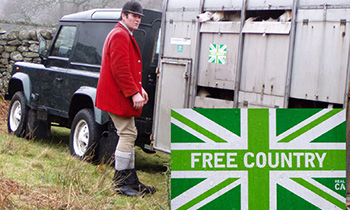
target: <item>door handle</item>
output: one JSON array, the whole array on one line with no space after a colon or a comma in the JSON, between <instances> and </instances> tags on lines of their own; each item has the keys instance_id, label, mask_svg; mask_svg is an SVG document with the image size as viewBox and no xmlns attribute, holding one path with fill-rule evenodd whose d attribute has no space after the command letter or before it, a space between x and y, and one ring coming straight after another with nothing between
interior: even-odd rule
<instances>
[{"instance_id":1,"label":"door handle","mask_svg":"<svg viewBox=\"0 0 350 210\"><path fill-rule=\"evenodd\" d=\"M155 80L153 75L149 74L148 77L148 84L150 85L154 85L155 84Z\"/></svg>"},{"instance_id":2,"label":"door handle","mask_svg":"<svg viewBox=\"0 0 350 210\"><path fill-rule=\"evenodd\" d=\"M55 81L60 82L64 81L62 80L64 79L60 77L56 77L55 80Z\"/></svg>"}]
</instances>

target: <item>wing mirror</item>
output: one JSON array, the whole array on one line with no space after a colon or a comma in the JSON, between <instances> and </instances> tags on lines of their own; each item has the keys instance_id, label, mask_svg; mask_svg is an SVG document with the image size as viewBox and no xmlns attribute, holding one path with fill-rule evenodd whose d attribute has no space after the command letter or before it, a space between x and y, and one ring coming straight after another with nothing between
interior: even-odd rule
<instances>
[{"instance_id":1,"label":"wing mirror","mask_svg":"<svg viewBox=\"0 0 350 210\"><path fill-rule=\"evenodd\" d=\"M41 57L45 57L45 53L47 44L45 39L40 39L39 42L39 48L38 52L40 56Z\"/></svg>"}]
</instances>

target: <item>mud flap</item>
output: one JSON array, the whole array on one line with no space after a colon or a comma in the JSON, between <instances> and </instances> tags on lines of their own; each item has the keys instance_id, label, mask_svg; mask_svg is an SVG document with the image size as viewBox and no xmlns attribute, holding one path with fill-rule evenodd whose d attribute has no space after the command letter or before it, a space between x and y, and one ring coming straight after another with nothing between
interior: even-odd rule
<instances>
[{"instance_id":1,"label":"mud flap","mask_svg":"<svg viewBox=\"0 0 350 210\"><path fill-rule=\"evenodd\" d=\"M28 113L28 119L26 129L26 138L34 138L47 139L51 137L51 127L48 121L39 120L37 111L30 109Z\"/></svg>"},{"instance_id":2,"label":"mud flap","mask_svg":"<svg viewBox=\"0 0 350 210\"><path fill-rule=\"evenodd\" d=\"M104 162L103 163L111 165L114 164L114 155L115 151L119 138L118 134L117 136L117 131L113 128L114 129L109 128L107 132L106 130L102 135L102 138L100 139L99 146L98 159L100 163Z\"/></svg>"}]
</instances>

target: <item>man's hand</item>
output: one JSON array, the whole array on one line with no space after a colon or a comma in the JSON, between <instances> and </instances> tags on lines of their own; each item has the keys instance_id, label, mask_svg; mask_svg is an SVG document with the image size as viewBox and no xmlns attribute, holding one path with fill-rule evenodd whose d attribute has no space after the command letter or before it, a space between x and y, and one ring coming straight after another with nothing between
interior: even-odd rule
<instances>
[{"instance_id":1,"label":"man's hand","mask_svg":"<svg viewBox=\"0 0 350 210\"><path fill-rule=\"evenodd\" d=\"M137 93L132 96L133 106L136 109L141 109L144 105L146 103L145 100L146 102L145 98L142 97L140 93ZM147 97L148 99L148 96Z\"/></svg>"},{"instance_id":2,"label":"man's hand","mask_svg":"<svg viewBox=\"0 0 350 210\"><path fill-rule=\"evenodd\" d=\"M147 92L143 89L145 88L142 88L142 96L144 97L145 101L144 105L145 103L146 105L149 99Z\"/></svg>"}]
</instances>

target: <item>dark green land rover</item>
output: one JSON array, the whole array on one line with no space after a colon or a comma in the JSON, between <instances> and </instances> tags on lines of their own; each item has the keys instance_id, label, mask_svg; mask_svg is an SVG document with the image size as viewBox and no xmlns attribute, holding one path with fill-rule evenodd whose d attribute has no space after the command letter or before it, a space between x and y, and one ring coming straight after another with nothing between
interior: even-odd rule
<instances>
[{"instance_id":1,"label":"dark green land rover","mask_svg":"<svg viewBox=\"0 0 350 210\"><path fill-rule=\"evenodd\" d=\"M40 42L40 49L43 59L41 64L18 62L14 66L7 93L5 98L11 101L8 117L8 131L18 136L31 136L43 138L50 136L51 126L56 125L71 128L70 141L70 150L73 155L82 158L103 153L103 148L107 148L102 139L115 131L107 113L97 109L94 105L97 84L99 76L103 44L108 33L116 25L121 14L121 9L95 9L87 11L64 16L60 21L58 29L46 54L43 53L46 46L45 40ZM136 123L139 134L136 144L148 152L152 152L151 139L152 125L157 63L158 63L159 35L161 20L161 12L144 9L144 16L138 30L134 32L134 36L139 46L143 61L143 76L142 80L144 88L148 92L150 100L143 110L142 116L136 119Z\"/></svg>"}]
</instances>

